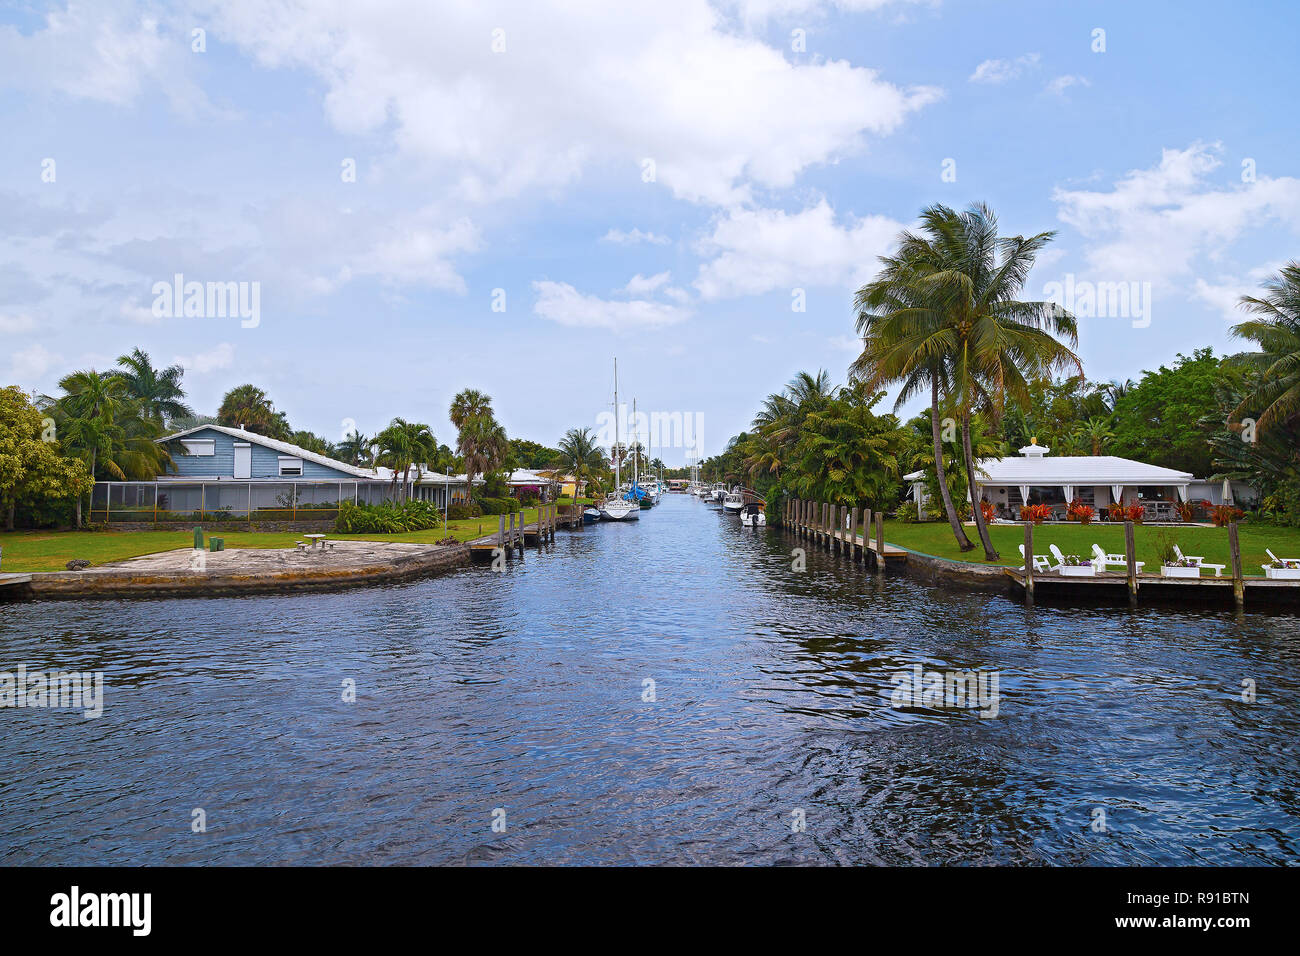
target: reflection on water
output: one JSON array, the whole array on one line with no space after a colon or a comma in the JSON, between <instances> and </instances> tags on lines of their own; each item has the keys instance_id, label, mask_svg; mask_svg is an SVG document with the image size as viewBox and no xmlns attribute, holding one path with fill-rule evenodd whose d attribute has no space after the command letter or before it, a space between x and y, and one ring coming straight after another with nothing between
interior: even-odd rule
<instances>
[{"instance_id":1,"label":"reflection on water","mask_svg":"<svg viewBox=\"0 0 1300 956\"><path fill-rule=\"evenodd\" d=\"M897 575L880 581L838 558L809 550L807 572L791 572L791 540L774 530L750 530L685 496L671 496L639 522L569 533L500 574L481 568L400 586L288 597L9 605L0 607L0 671L40 667L105 671L105 716L89 721L70 711L0 710L0 863L24 863L973 863L1140 864L1300 863L1296 835L1300 778L1300 628L1295 617L1192 612L1025 608L1007 599L934 588ZM987 670L999 673L1000 705L995 720L967 711L890 707L893 674L920 664L926 670ZM190 832L193 809L205 810L208 832ZM493 809L506 809L506 833L491 831ZM343 702L344 680L356 680L357 703ZM1256 681L1258 699L1242 702L1245 679ZM794 811L804 811L806 832L791 832ZM1104 811L1106 832L1093 830L1096 810Z\"/></svg>"}]
</instances>

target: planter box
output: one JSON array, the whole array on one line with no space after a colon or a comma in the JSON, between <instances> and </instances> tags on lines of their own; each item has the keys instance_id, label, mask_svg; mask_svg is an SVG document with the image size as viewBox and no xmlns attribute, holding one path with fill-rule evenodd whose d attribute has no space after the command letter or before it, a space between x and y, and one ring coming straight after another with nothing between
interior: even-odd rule
<instances>
[{"instance_id":1,"label":"planter box","mask_svg":"<svg viewBox=\"0 0 1300 956\"><path fill-rule=\"evenodd\" d=\"M1200 566L1185 567L1174 566L1162 566L1161 573L1163 577L1186 578L1200 578Z\"/></svg>"},{"instance_id":2,"label":"planter box","mask_svg":"<svg viewBox=\"0 0 1300 956\"><path fill-rule=\"evenodd\" d=\"M1059 573L1063 576L1095 576L1096 572L1096 568L1091 564L1084 564L1076 566L1064 565L1059 568Z\"/></svg>"},{"instance_id":3,"label":"planter box","mask_svg":"<svg viewBox=\"0 0 1300 956\"><path fill-rule=\"evenodd\" d=\"M1265 570L1266 578L1270 579L1293 580L1300 580L1300 569L1267 567Z\"/></svg>"}]
</instances>

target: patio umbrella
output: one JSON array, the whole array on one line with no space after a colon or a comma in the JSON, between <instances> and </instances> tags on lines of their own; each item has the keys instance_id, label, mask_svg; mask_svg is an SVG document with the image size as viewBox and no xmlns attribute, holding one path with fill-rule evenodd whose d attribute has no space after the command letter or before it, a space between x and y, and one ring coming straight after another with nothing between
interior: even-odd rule
<instances>
[{"instance_id":1,"label":"patio umbrella","mask_svg":"<svg viewBox=\"0 0 1300 956\"><path fill-rule=\"evenodd\" d=\"M1234 504L1234 502L1230 479L1226 478L1223 480L1222 493L1222 500L1223 504Z\"/></svg>"}]
</instances>

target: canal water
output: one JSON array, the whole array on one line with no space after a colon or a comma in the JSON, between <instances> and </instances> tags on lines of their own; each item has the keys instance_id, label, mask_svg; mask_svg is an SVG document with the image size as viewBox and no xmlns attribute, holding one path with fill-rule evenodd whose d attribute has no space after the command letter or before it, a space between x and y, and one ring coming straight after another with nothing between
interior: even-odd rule
<instances>
[{"instance_id":1,"label":"canal water","mask_svg":"<svg viewBox=\"0 0 1300 956\"><path fill-rule=\"evenodd\" d=\"M925 585L900 574L880 581L856 565L811 549L796 571L798 541L773 530L750 530L689 497L673 495L635 524L587 527L496 572L484 566L405 585L298 596L0 605L0 667L105 672L104 715L94 720L68 710L0 709L0 862L5 864L866 863L913 864L1296 864L1300 856L1300 622L1296 617L1201 611L1026 608L1009 599ZM919 664L921 674L974 671L997 676L996 715L896 693Z\"/></svg>"}]
</instances>

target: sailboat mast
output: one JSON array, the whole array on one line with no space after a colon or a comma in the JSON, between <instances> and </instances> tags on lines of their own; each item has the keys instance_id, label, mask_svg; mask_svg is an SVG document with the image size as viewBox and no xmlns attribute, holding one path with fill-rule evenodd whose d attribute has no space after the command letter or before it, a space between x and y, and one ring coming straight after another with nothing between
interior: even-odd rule
<instances>
[{"instance_id":1,"label":"sailboat mast","mask_svg":"<svg viewBox=\"0 0 1300 956\"><path fill-rule=\"evenodd\" d=\"M634 487L638 480L638 475L639 453L637 447L637 430L636 407L636 400L634 397L633 404L633 413L632 417L633 435L631 448L633 456L633 481Z\"/></svg>"},{"instance_id":2,"label":"sailboat mast","mask_svg":"<svg viewBox=\"0 0 1300 956\"><path fill-rule=\"evenodd\" d=\"M617 381L617 359L615 356L614 361L614 403L615 425L615 445L614 450L616 479L615 486L616 496L621 483L621 453L619 447L619 411Z\"/></svg>"}]
</instances>

